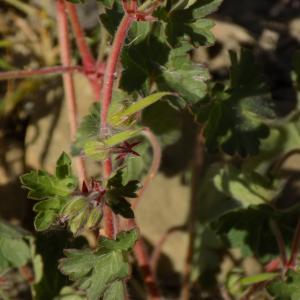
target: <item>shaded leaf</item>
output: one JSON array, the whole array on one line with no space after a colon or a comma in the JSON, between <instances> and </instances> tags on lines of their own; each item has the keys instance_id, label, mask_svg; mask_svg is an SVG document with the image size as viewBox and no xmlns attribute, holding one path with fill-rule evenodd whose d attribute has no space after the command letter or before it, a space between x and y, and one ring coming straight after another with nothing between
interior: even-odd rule
<instances>
[{"instance_id":1,"label":"shaded leaf","mask_svg":"<svg viewBox=\"0 0 300 300\"><path fill-rule=\"evenodd\" d=\"M214 183L217 189L222 192L236 200L240 202L243 206L247 206L253 204L260 204L270 202L280 194L284 186L285 181L281 180L269 179L253 171L242 170L240 171L234 167L228 165L221 169L218 174L214 178Z\"/></svg>"},{"instance_id":2,"label":"shaded leaf","mask_svg":"<svg viewBox=\"0 0 300 300\"><path fill-rule=\"evenodd\" d=\"M221 150L231 155L238 154L243 157L257 154L260 148L261 140L267 138L270 132L269 128L266 124L266 121L274 118L275 116L272 105L271 99L261 74L260 68L254 62L254 57L250 51L244 49L241 53L239 61L234 53L231 54L232 67L231 68L231 81L229 86L225 90L221 85L216 85L210 93L209 110L199 118L206 123L205 131L206 145L208 150L213 152Z\"/></svg>"},{"instance_id":3,"label":"shaded leaf","mask_svg":"<svg viewBox=\"0 0 300 300\"><path fill-rule=\"evenodd\" d=\"M30 240L32 238L29 233L17 227L0 220L0 273L6 271L11 268L18 268L23 266L29 262L33 258L32 256Z\"/></svg>"},{"instance_id":4,"label":"shaded leaf","mask_svg":"<svg viewBox=\"0 0 300 300\"><path fill-rule=\"evenodd\" d=\"M300 274L297 272L290 270L289 270L286 275L286 279L284 281L280 279L277 280L269 285L267 289L268 289L269 293L273 296L275 300L298 300L300 297Z\"/></svg>"},{"instance_id":5,"label":"shaded leaf","mask_svg":"<svg viewBox=\"0 0 300 300\"><path fill-rule=\"evenodd\" d=\"M124 198L133 198L137 197L136 191L141 187L139 181L135 180L128 181L126 184L123 184L123 172L121 168L107 181L107 188L108 190L106 194L106 199L107 203L116 214L119 214L126 218L133 218L134 216L130 203Z\"/></svg>"}]
</instances>

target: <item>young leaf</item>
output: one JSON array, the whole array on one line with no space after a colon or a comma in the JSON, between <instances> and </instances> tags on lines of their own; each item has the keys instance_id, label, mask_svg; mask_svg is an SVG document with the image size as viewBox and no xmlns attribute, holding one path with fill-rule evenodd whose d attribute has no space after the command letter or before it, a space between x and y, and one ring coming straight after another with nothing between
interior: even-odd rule
<instances>
[{"instance_id":1,"label":"young leaf","mask_svg":"<svg viewBox=\"0 0 300 300\"><path fill-rule=\"evenodd\" d=\"M107 181L107 188L108 190L106 194L107 203L116 214L119 214L126 218L133 218L134 216L130 203L125 199L126 197L133 198L137 197L136 191L140 188L140 183L136 180L132 180L128 182L124 185L122 182L122 169L120 169Z\"/></svg>"},{"instance_id":2,"label":"young leaf","mask_svg":"<svg viewBox=\"0 0 300 300\"><path fill-rule=\"evenodd\" d=\"M122 125L122 123L126 122L129 117L138 112L141 111L152 104L156 102L165 96L170 95L170 93L166 92L158 92L144 98L135 102L132 104L127 108L122 111L114 113L109 116L108 121L113 127L118 127Z\"/></svg>"},{"instance_id":3,"label":"young leaf","mask_svg":"<svg viewBox=\"0 0 300 300\"><path fill-rule=\"evenodd\" d=\"M37 214L34 223L36 231L42 231L47 229L57 221L57 218L61 209L66 203L70 195L76 190L78 182L76 178L72 175L71 168L71 160L64 152L57 161L56 168L56 176L52 175L44 171L32 171L21 176L20 179L23 187L29 190L28 197L35 200L42 200L35 205L33 209Z\"/></svg>"},{"instance_id":4,"label":"young leaf","mask_svg":"<svg viewBox=\"0 0 300 300\"><path fill-rule=\"evenodd\" d=\"M96 140L90 141L85 142L84 147L84 151L87 156L96 160L102 160L106 158L109 154L112 148L117 145L125 141L138 135L139 135L142 130L142 128L138 128L134 129L130 129L119 132L106 138L99 141Z\"/></svg>"},{"instance_id":5,"label":"young leaf","mask_svg":"<svg viewBox=\"0 0 300 300\"><path fill-rule=\"evenodd\" d=\"M61 209L66 202L66 198L51 198L46 200L41 201L34 205L33 210L38 213L37 214L34 221L34 225L36 230L38 231L42 231L46 230L57 221L57 217Z\"/></svg>"},{"instance_id":6,"label":"young leaf","mask_svg":"<svg viewBox=\"0 0 300 300\"><path fill-rule=\"evenodd\" d=\"M94 103L91 107L89 114L83 118L82 122L81 122L77 132L76 140L72 147L72 154L75 155L79 155L85 144L89 141L94 140L99 136L101 127L100 124L100 103Z\"/></svg>"},{"instance_id":7,"label":"young leaf","mask_svg":"<svg viewBox=\"0 0 300 300\"><path fill-rule=\"evenodd\" d=\"M56 177L63 179L67 177L72 175L72 171L71 166L72 163L70 157L64 152L63 152L57 161L56 166Z\"/></svg>"},{"instance_id":8,"label":"young leaf","mask_svg":"<svg viewBox=\"0 0 300 300\"><path fill-rule=\"evenodd\" d=\"M261 282L268 281L275 279L277 276L278 278L278 273L274 273L268 272L270 273L262 273L246 277L243 278L239 280L239 283L245 286L256 284Z\"/></svg>"},{"instance_id":9,"label":"young leaf","mask_svg":"<svg viewBox=\"0 0 300 300\"><path fill-rule=\"evenodd\" d=\"M25 174L20 177L21 182L23 187L29 190L28 198L36 200L40 200L45 199L49 197L53 197L57 196L64 197L68 196L74 189L76 185L75 177L69 177L61 179L48 173L44 171L32 171L29 173Z\"/></svg>"},{"instance_id":10,"label":"young leaf","mask_svg":"<svg viewBox=\"0 0 300 300\"><path fill-rule=\"evenodd\" d=\"M133 230L119 234L116 241L111 241L108 248L100 243L100 248L94 251L89 249L81 250L65 250L66 258L60 259L59 267L62 272L70 277L70 279L76 281L76 285L81 289L85 290L89 300L96 300L101 299L106 300L111 299L111 293L116 293L120 297L116 299L124 299L124 294L118 292L120 288L117 283L129 276L130 270L129 264L126 257L127 250L133 247L137 237L136 231L134 228ZM117 288L117 291L113 292L112 287Z\"/></svg>"}]
</instances>

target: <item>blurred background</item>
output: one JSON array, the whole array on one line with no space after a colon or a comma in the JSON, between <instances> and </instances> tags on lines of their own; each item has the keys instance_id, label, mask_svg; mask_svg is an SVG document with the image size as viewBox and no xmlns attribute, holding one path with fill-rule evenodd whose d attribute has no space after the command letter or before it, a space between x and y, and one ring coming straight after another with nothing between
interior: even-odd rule
<instances>
[{"instance_id":1,"label":"blurred background","mask_svg":"<svg viewBox=\"0 0 300 300\"><path fill-rule=\"evenodd\" d=\"M26 200L26 192L21 189L18 177L25 172L32 169L45 169L52 173L57 158L63 150L69 153L70 145L68 123L63 95L62 81L60 76L40 76L22 80L0 81L0 216L16 224L32 230L32 201ZM238 51L242 47L251 48L262 65L274 98L278 104L277 113L282 116L288 114L297 104L290 77L292 57L296 49L300 49L300 0L224 0L220 10L211 17L216 23L213 32L216 38L216 43L213 47L196 49L193 55L193 61L207 65L213 79L224 80L228 78L229 60L228 50ZM175 226L184 226L189 212L190 195L188 182L192 155L191 150L195 142L196 129L190 115L185 112L181 117L181 136L176 143L165 148L160 173L147 190L138 210L137 215L141 230L150 247L157 242L165 231ZM45 67L59 64L56 25L53 0L0 0L0 71ZM183 269L187 246L187 235L183 229L172 234L164 246L159 272L162 284L176 295L179 285L179 274ZM96 1L88 0L85 5L78 5L81 21L89 37L88 42L97 54L99 43L99 10ZM86 114L93 99L89 84L84 76L75 73L75 81L79 110L81 117ZM289 163L298 175L294 183L293 196L298 196L300 159L295 157ZM210 207L202 213L209 215L214 208ZM250 261L251 268L255 268L255 262ZM79 54L74 51L74 62Z\"/></svg>"}]
</instances>

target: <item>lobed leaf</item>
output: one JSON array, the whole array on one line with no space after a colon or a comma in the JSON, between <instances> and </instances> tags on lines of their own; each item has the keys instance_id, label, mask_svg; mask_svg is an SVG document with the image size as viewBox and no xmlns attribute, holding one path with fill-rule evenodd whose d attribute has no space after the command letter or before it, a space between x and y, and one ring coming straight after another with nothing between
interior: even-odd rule
<instances>
[{"instance_id":1,"label":"lobed leaf","mask_svg":"<svg viewBox=\"0 0 300 300\"><path fill-rule=\"evenodd\" d=\"M210 91L209 102L204 108L200 106L200 112L199 117L201 121L206 123L204 132L206 141L206 145L209 151L214 152L221 150L228 154L233 155L237 154L243 157L257 155L260 148L261 140L265 139L269 136L270 132L267 122L275 117L270 96L261 74L260 69L254 62L254 57L250 51L243 49L238 61L236 54L231 53L232 66L231 69L231 80L230 85L225 89L222 85L217 85ZM202 113L203 108L205 113Z\"/></svg>"},{"instance_id":2,"label":"lobed leaf","mask_svg":"<svg viewBox=\"0 0 300 300\"><path fill-rule=\"evenodd\" d=\"M128 250L132 248L137 238L137 234L135 229L130 231L118 234L116 241L112 240L103 244L100 241L100 248L94 251L89 249L79 250L65 250L66 258L60 259L59 267L62 272L70 277L70 279L76 281L76 285L81 289L85 290L89 300L97 300L102 297L104 300L113 299L113 295L118 295L120 300L123 299L124 295L118 283L129 275L130 269L126 256Z\"/></svg>"},{"instance_id":3,"label":"lobed leaf","mask_svg":"<svg viewBox=\"0 0 300 300\"><path fill-rule=\"evenodd\" d=\"M42 200L33 206L33 210L38 213L35 218L34 224L36 231L43 231L48 229L51 225L55 224L62 208L67 202L71 194L76 190L78 183L76 178L72 175L71 166L71 161L66 153L62 153L62 154L57 161L56 168L56 175L52 175L44 171L32 171L21 176L20 179L23 187L29 190L28 197L35 200Z\"/></svg>"}]
</instances>

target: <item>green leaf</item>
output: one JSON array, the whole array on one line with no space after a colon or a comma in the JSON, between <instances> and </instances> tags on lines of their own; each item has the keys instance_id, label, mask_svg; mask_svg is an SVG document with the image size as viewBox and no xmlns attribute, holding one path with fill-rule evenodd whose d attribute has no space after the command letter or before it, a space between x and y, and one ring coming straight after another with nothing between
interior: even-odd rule
<instances>
[{"instance_id":1,"label":"green leaf","mask_svg":"<svg viewBox=\"0 0 300 300\"><path fill-rule=\"evenodd\" d=\"M296 271L289 270L286 275L286 279L283 281L280 279L278 279L274 282L269 285L267 289L271 295L272 295L274 300L298 300L300 297L300 276L299 272L294 272Z\"/></svg>"},{"instance_id":2,"label":"green leaf","mask_svg":"<svg viewBox=\"0 0 300 300\"><path fill-rule=\"evenodd\" d=\"M269 203L276 197L280 194L284 186L285 180L270 180L253 171L242 170L240 171L232 166L228 165L221 169L220 168L219 174L215 175L213 180L215 185L218 190L238 201L244 206L255 204Z\"/></svg>"},{"instance_id":3,"label":"green leaf","mask_svg":"<svg viewBox=\"0 0 300 300\"><path fill-rule=\"evenodd\" d=\"M187 37L197 46L211 45L214 41L214 40L210 31L212 25L207 26L203 24L211 22L203 18L217 10L223 0L204 0L202 1L177 1L170 7L169 11L165 8L160 9L157 14L159 18L164 24L169 43L174 46L178 44L180 40Z\"/></svg>"},{"instance_id":4,"label":"green leaf","mask_svg":"<svg viewBox=\"0 0 300 300\"><path fill-rule=\"evenodd\" d=\"M154 104L144 110L142 114L142 124L151 129L158 139L162 148L175 143L180 137L183 124L183 116L182 112L176 109L168 103L170 101L162 101ZM140 153L140 151L137 152Z\"/></svg>"},{"instance_id":5,"label":"green leaf","mask_svg":"<svg viewBox=\"0 0 300 300\"><path fill-rule=\"evenodd\" d=\"M191 46L186 43L180 47L171 50L170 53L167 64L162 68L162 76L163 82L158 82L164 89L164 84L169 89L176 92L189 104L193 104L198 101L204 98L206 94L206 85L204 82L208 80L209 76L207 69L200 65L193 63L190 59L187 52L191 50Z\"/></svg>"},{"instance_id":6,"label":"green leaf","mask_svg":"<svg viewBox=\"0 0 300 300\"><path fill-rule=\"evenodd\" d=\"M101 160L105 159L109 155L111 148L125 141L138 135L139 135L142 130L142 128L137 128L135 129L130 129L119 132L106 138L99 141L96 140L92 141L87 141L84 145L84 151L87 156L96 160Z\"/></svg>"},{"instance_id":7,"label":"green leaf","mask_svg":"<svg viewBox=\"0 0 300 300\"><path fill-rule=\"evenodd\" d=\"M29 241L31 237L27 232L15 226L9 224L1 220L0 221L0 274L7 270L11 268L18 268L23 266L29 262L32 259L31 248Z\"/></svg>"},{"instance_id":8,"label":"green leaf","mask_svg":"<svg viewBox=\"0 0 300 300\"><path fill-rule=\"evenodd\" d=\"M78 182L76 178L72 175L70 158L64 153L57 159L56 170L56 176L52 175L44 171L32 171L21 176L20 179L23 187L29 190L28 197L35 200L43 200L34 205L33 210L38 213L35 218L34 224L36 231L43 231L49 229L50 226L56 223L61 209L66 203L71 194L76 190Z\"/></svg>"},{"instance_id":9,"label":"green leaf","mask_svg":"<svg viewBox=\"0 0 300 300\"><path fill-rule=\"evenodd\" d=\"M138 135L142 130L142 128L137 128L135 129L131 129L122 131L113 135L109 137L104 140L103 141L104 144L109 147L112 147L123 142L132 138Z\"/></svg>"},{"instance_id":10,"label":"green leaf","mask_svg":"<svg viewBox=\"0 0 300 300\"><path fill-rule=\"evenodd\" d=\"M70 277L70 279L76 281L76 285L81 289L86 290L87 296L89 300L97 300L102 297L105 297L102 299L114 299L113 296L116 293L123 299L124 295L120 295L119 291L112 292L111 287L117 288L117 290L120 291L120 285L114 285L129 276L130 268L126 256L127 251L124 251L124 246L125 244L127 249L132 248L136 240L134 240L132 231L131 231L117 235L117 241L111 241L109 249L100 243L100 248L94 251L89 249L81 250L65 250L66 258L60 259L59 267L62 272Z\"/></svg>"},{"instance_id":11,"label":"green leaf","mask_svg":"<svg viewBox=\"0 0 300 300\"><path fill-rule=\"evenodd\" d=\"M104 295L103 300L120 300L125 299L125 292L126 292L124 288L124 283L120 281L113 283L106 291Z\"/></svg>"},{"instance_id":12,"label":"green leaf","mask_svg":"<svg viewBox=\"0 0 300 300\"><path fill-rule=\"evenodd\" d=\"M246 208L239 208L225 213L211 223L212 227L217 233L226 238L232 248L239 248L244 257L254 255L263 262L269 261L272 258L278 257L278 246L269 222L276 222L282 233L285 243L289 248L292 243L294 229L298 219L300 206L298 205L289 209L283 210L278 210L273 208L269 205L262 205L250 206Z\"/></svg>"},{"instance_id":13,"label":"green leaf","mask_svg":"<svg viewBox=\"0 0 300 300\"><path fill-rule=\"evenodd\" d=\"M73 288L69 286L66 286L62 288L59 294L59 296L55 297L54 300L87 300L87 298L81 295L80 294L80 293Z\"/></svg>"},{"instance_id":14,"label":"green leaf","mask_svg":"<svg viewBox=\"0 0 300 300\"><path fill-rule=\"evenodd\" d=\"M113 127L117 127L122 125L122 123L126 122L129 117L144 109L152 104L156 102L165 96L170 95L170 93L166 92L158 92L139 100L136 102L132 104L127 108L122 111L114 113L109 116L108 121Z\"/></svg>"},{"instance_id":15,"label":"green leaf","mask_svg":"<svg viewBox=\"0 0 300 300\"><path fill-rule=\"evenodd\" d=\"M101 21L106 30L107 30L113 37L115 33L123 15L123 9L120 1L106 0L104 0L107 4L111 4L108 2L113 2L113 4L111 8L107 5L104 14L103 12L100 16ZM103 1L102 0L98 0L101 1Z\"/></svg>"},{"instance_id":16,"label":"green leaf","mask_svg":"<svg viewBox=\"0 0 300 300\"><path fill-rule=\"evenodd\" d=\"M39 202L34 205L33 210L33 211L37 212L34 223L35 229L38 231L42 231L46 230L57 221L57 218L60 210L66 202L66 199L58 198L49 198L51 199L44 200Z\"/></svg>"},{"instance_id":17,"label":"green leaf","mask_svg":"<svg viewBox=\"0 0 300 300\"><path fill-rule=\"evenodd\" d=\"M158 37L153 34L149 34L144 40L137 44L131 44L123 50L121 58L123 69L120 83L120 87L130 93L137 90L144 90L149 94L149 79L159 82L161 79L159 75L161 74L161 70L168 60L168 56L171 48L163 42Z\"/></svg>"},{"instance_id":18,"label":"green leaf","mask_svg":"<svg viewBox=\"0 0 300 300\"><path fill-rule=\"evenodd\" d=\"M275 115L273 109L270 95L262 77L260 69L255 63L254 57L250 51L244 49L241 53L239 61L235 54L231 53L232 66L231 69L231 82L227 89L217 84L210 92L210 96L209 109L200 106L200 111L205 108L206 114L202 114L201 121L206 123L205 130L206 145L209 151L214 152L221 150L231 155L237 154L243 157L251 155L257 155L260 148L261 141L269 136L270 130L266 123L271 119L274 119Z\"/></svg>"},{"instance_id":19,"label":"green leaf","mask_svg":"<svg viewBox=\"0 0 300 300\"><path fill-rule=\"evenodd\" d=\"M74 197L69 199L65 206L60 210L60 216L67 221L71 232L76 236L81 230L86 229L93 229L98 226L102 218L102 210L100 206L93 207L89 201L89 199L84 197Z\"/></svg>"},{"instance_id":20,"label":"green leaf","mask_svg":"<svg viewBox=\"0 0 300 300\"><path fill-rule=\"evenodd\" d=\"M243 278L239 280L239 283L245 286L256 284L261 282L268 281L275 279L277 276L278 278L278 273L274 273L268 272L270 273L262 273L246 277Z\"/></svg>"},{"instance_id":21,"label":"green leaf","mask_svg":"<svg viewBox=\"0 0 300 300\"><path fill-rule=\"evenodd\" d=\"M48 197L52 197L56 196L65 197L69 195L74 189L76 185L75 179L72 177L68 177L64 179L57 178L57 177L50 174L44 171L32 171L29 173L25 174L20 177L21 182L23 187L29 190L28 198L36 200L40 200L45 199Z\"/></svg>"},{"instance_id":22,"label":"green leaf","mask_svg":"<svg viewBox=\"0 0 300 300\"><path fill-rule=\"evenodd\" d=\"M64 152L63 152L57 161L56 166L56 177L63 179L67 177L72 175L72 171L71 166L72 163L70 157Z\"/></svg>"},{"instance_id":23,"label":"green leaf","mask_svg":"<svg viewBox=\"0 0 300 300\"><path fill-rule=\"evenodd\" d=\"M89 141L97 139L100 133L101 124L100 117L100 104L99 102L92 104L90 111L88 115L84 117L77 131L76 141L75 142L72 147L72 154L75 155L79 155L85 144Z\"/></svg>"}]
</instances>

